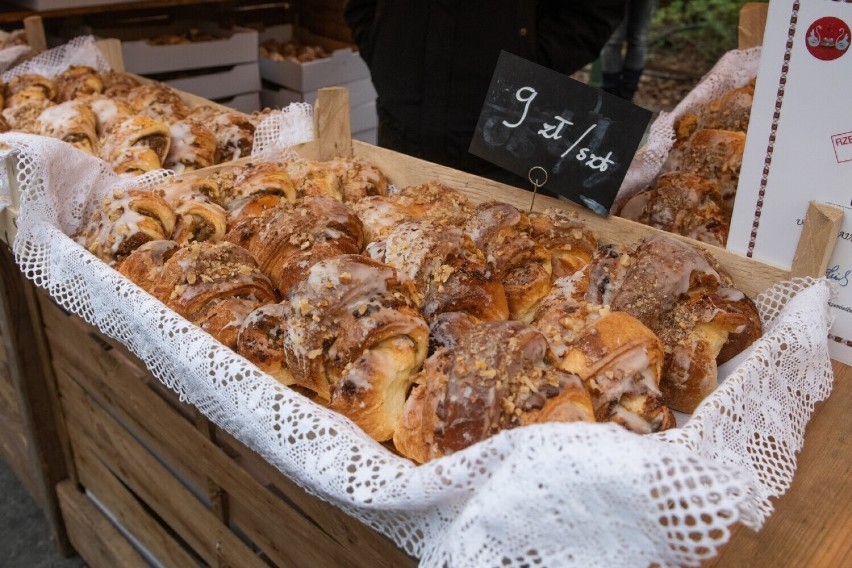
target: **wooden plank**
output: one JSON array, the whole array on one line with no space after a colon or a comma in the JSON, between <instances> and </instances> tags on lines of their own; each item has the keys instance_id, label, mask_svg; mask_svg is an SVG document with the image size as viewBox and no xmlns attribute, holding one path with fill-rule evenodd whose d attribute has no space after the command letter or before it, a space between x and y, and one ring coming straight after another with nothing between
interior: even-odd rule
<instances>
[{"instance_id":1,"label":"wooden plank","mask_svg":"<svg viewBox=\"0 0 852 568\"><path fill-rule=\"evenodd\" d=\"M852 488L852 432L850 428L849 409L852 405L852 368L835 361L835 386L832 395L825 401L818 404L817 409L808 426L803 450L799 453L797 468L793 482L787 493L775 502L775 510L759 533L741 527L728 544L715 559L707 563L707 567L775 566L848 566L852 555Z\"/></svg>"},{"instance_id":2,"label":"wooden plank","mask_svg":"<svg viewBox=\"0 0 852 568\"><path fill-rule=\"evenodd\" d=\"M739 49L747 49L762 45L768 10L768 3L752 2L746 4L741 8L738 27L739 37L738 45Z\"/></svg>"},{"instance_id":3,"label":"wooden plank","mask_svg":"<svg viewBox=\"0 0 852 568\"><path fill-rule=\"evenodd\" d=\"M66 316L56 308L44 306L48 336L56 343L54 350L58 369L63 369L83 383L87 391L133 431L137 437L152 448L198 488L204 488L208 478L229 494L230 517L272 558L279 558L285 566L300 560L290 557L295 553L308 555L300 563L319 560L312 555L321 550L322 557L333 557L347 565L358 562L345 555L358 551L365 566L396 565L411 561L387 539L329 504L310 496L267 464L276 480L274 494L265 488L182 416L178 414L156 393L144 386L145 377L139 368L122 369L122 347L117 346L105 352L89 334L88 326L77 318ZM293 551L285 544L294 540L323 543L314 551ZM108 345L115 342L104 337L103 342ZM281 494L293 505L281 501Z\"/></svg>"},{"instance_id":4,"label":"wooden plank","mask_svg":"<svg viewBox=\"0 0 852 568\"><path fill-rule=\"evenodd\" d=\"M352 146L357 157L371 161L380 167L395 185L402 187L421 184L431 179L436 179L462 191L475 203L493 200L503 201L524 210L529 208L533 193L385 149L380 148L355 140ZM541 211L551 208L567 210L575 214L595 232L602 243L622 243L635 246L643 239L660 231L651 227L614 216L605 219L574 203L539 195L535 202L535 209ZM710 251L728 271L736 284L743 292L753 297L778 282L787 279L788 271L744 257L714 246L669 233L664 233Z\"/></svg>"},{"instance_id":5,"label":"wooden plank","mask_svg":"<svg viewBox=\"0 0 852 568\"><path fill-rule=\"evenodd\" d=\"M832 254L834 250L844 213L840 208L811 201L806 214L803 229L795 253L790 274L791 277L802 277L806 276L821 277L825 275Z\"/></svg>"},{"instance_id":6,"label":"wooden plank","mask_svg":"<svg viewBox=\"0 0 852 568\"><path fill-rule=\"evenodd\" d=\"M352 142L349 99L348 89L341 87L330 87L319 89L314 114L315 136L319 144L319 155L321 160L329 160L341 157L352 157Z\"/></svg>"},{"instance_id":7,"label":"wooden plank","mask_svg":"<svg viewBox=\"0 0 852 568\"><path fill-rule=\"evenodd\" d=\"M119 524L140 543L142 547L163 565L171 567L197 567L197 563L191 555L185 551L179 542L173 538L166 529L161 526L144 506L98 458L81 443L75 447L75 461L81 484L89 490L94 496L116 519Z\"/></svg>"},{"instance_id":8,"label":"wooden plank","mask_svg":"<svg viewBox=\"0 0 852 568\"><path fill-rule=\"evenodd\" d=\"M68 425L74 447L95 453L100 461L159 516L208 564L215 565L220 555L228 566L252 568L266 566L259 558L223 524L151 454L145 449L68 375L61 370L58 374L63 401L68 415Z\"/></svg>"},{"instance_id":9,"label":"wooden plank","mask_svg":"<svg viewBox=\"0 0 852 568\"><path fill-rule=\"evenodd\" d=\"M56 488L62 512L67 524L69 537L75 548L90 568L113 568L117 566L124 568L142 568L148 566L141 556L94 504L81 493L77 489L71 481L63 481Z\"/></svg>"},{"instance_id":10,"label":"wooden plank","mask_svg":"<svg viewBox=\"0 0 852 568\"><path fill-rule=\"evenodd\" d=\"M101 39L96 42L96 45L106 60L112 70L121 72L125 71L120 39Z\"/></svg>"},{"instance_id":11,"label":"wooden plank","mask_svg":"<svg viewBox=\"0 0 852 568\"><path fill-rule=\"evenodd\" d=\"M24 434L27 438L26 445L30 465L17 467L19 471L28 471L30 475L28 486L34 499L44 511L62 555L70 555L72 551L66 535L55 491L56 484L71 474L67 465L67 437L55 390L55 379L51 371L49 353L41 324L33 287L21 274L9 249L4 245L0 245L0 334L8 363L10 380L15 392L14 397Z\"/></svg>"},{"instance_id":12,"label":"wooden plank","mask_svg":"<svg viewBox=\"0 0 852 568\"><path fill-rule=\"evenodd\" d=\"M23 24L27 41L33 51L34 55L47 50L47 43L42 18L37 16L29 16L23 19Z\"/></svg>"}]
</instances>

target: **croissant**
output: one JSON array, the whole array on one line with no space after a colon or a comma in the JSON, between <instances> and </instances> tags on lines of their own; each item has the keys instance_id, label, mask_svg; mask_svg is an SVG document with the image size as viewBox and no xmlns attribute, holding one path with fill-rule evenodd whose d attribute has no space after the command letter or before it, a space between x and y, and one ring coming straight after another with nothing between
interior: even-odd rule
<instances>
[{"instance_id":1,"label":"croissant","mask_svg":"<svg viewBox=\"0 0 852 568\"><path fill-rule=\"evenodd\" d=\"M745 144L746 133L721 130L700 129L683 143L675 146L663 167L663 172L674 171L692 173L717 183L722 196L724 208L729 215L732 210L736 192Z\"/></svg>"},{"instance_id":2,"label":"croissant","mask_svg":"<svg viewBox=\"0 0 852 568\"><path fill-rule=\"evenodd\" d=\"M245 164L222 169L215 176L222 188L223 200L228 210L228 223L231 228L245 219L263 215L266 211L280 206L296 199L296 189L285 168L278 164L267 162L250 162Z\"/></svg>"},{"instance_id":3,"label":"croissant","mask_svg":"<svg viewBox=\"0 0 852 568\"><path fill-rule=\"evenodd\" d=\"M414 378L415 386L405 405L402 418L393 438L397 451L415 461L421 463L462 450L503 430L529 424L553 422L595 421L591 400L579 377L556 368L553 355L544 336L526 324L512 321L499 321L479 324L456 345L440 350L427 359L422 371Z\"/></svg>"},{"instance_id":4,"label":"croissant","mask_svg":"<svg viewBox=\"0 0 852 568\"><path fill-rule=\"evenodd\" d=\"M410 298L411 286L401 282L392 268L359 255L342 255L315 264L305 279L291 289L288 300L278 307L264 307L244 321L238 337L238 352L265 368L271 369L282 382L307 388L330 402L330 407L350 418L369 435L379 441L390 439L400 418L412 377L426 358L429 330Z\"/></svg>"},{"instance_id":5,"label":"croissant","mask_svg":"<svg viewBox=\"0 0 852 568\"><path fill-rule=\"evenodd\" d=\"M178 174L211 166L215 164L216 154L216 139L213 133L202 125L190 120L176 121L170 125L170 144L168 153L164 162L164 167L174 170Z\"/></svg>"},{"instance_id":6,"label":"croissant","mask_svg":"<svg viewBox=\"0 0 852 568\"><path fill-rule=\"evenodd\" d=\"M88 66L70 66L69 68L58 75L54 79L57 92L56 100L59 102L70 101L82 95L91 95L103 93L104 86L100 76L97 70Z\"/></svg>"},{"instance_id":7,"label":"croissant","mask_svg":"<svg viewBox=\"0 0 852 568\"><path fill-rule=\"evenodd\" d=\"M149 148L144 146L131 146L124 148L119 148L112 155L110 164L115 172L121 177L133 177L162 168L158 154Z\"/></svg>"},{"instance_id":8,"label":"croissant","mask_svg":"<svg viewBox=\"0 0 852 568\"><path fill-rule=\"evenodd\" d=\"M158 285L165 263L176 252L181 248L179 244L170 240L153 240L145 243L134 250L117 265L117 270L122 274L149 293L153 293L154 288Z\"/></svg>"},{"instance_id":9,"label":"croissant","mask_svg":"<svg viewBox=\"0 0 852 568\"><path fill-rule=\"evenodd\" d=\"M100 75L103 86L103 94L112 98L125 99L131 91L142 84L137 78L130 74L116 71L109 71Z\"/></svg>"},{"instance_id":10,"label":"croissant","mask_svg":"<svg viewBox=\"0 0 852 568\"><path fill-rule=\"evenodd\" d=\"M448 225L463 225L472 210L472 206L466 196L454 189L435 181L431 181L419 186L408 187L395 194L384 196L369 196L358 201L352 205L365 227L367 242L374 242L384 239L396 225L408 220L433 219Z\"/></svg>"},{"instance_id":11,"label":"croissant","mask_svg":"<svg viewBox=\"0 0 852 568\"><path fill-rule=\"evenodd\" d=\"M253 146L255 126L247 117L234 113L221 113L208 122L206 121L202 123L213 132L216 138L216 163L220 163L250 156Z\"/></svg>"},{"instance_id":12,"label":"croissant","mask_svg":"<svg viewBox=\"0 0 852 568\"><path fill-rule=\"evenodd\" d=\"M734 288L730 278L707 253L673 238L660 234L649 238L630 254L613 246L592 262L580 279L588 278L587 282L575 286L587 302L611 306L613 310L627 312L652 330L664 344L666 355L661 386L665 404L676 410L690 413L717 385L717 364L721 357L731 357L755 341L762 333L758 312L752 301Z\"/></svg>"},{"instance_id":13,"label":"croissant","mask_svg":"<svg viewBox=\"0 0 852 568\"><path fill-rule=\"evenodd\" d=\"M596 420L615 422L636 433L650 433L674 427L675 421L671 411L663 405L661 392L659 387L664 359L664 347L654 333L635 318L624 312L612 311L607 307L576 300L573 277L564 277L556 282L552 291L544 300L535 315L532 325L544 334L555 354L559 368L581 377L591 396Z\"/></svg>"},{"instance_id":14,"label":"croissant","mask_svg":"<svg viewBox=\"0 0 852 568\"><path fill-rule=\"evenodd\" d=\"M210 243L204 242L173 250L169 244L156 243L137 249L121 263L119 270L131 279L142 276L137 283L174 310L230 347L235 347L239 327L248 314L264 304L278 300L269 281L259 270L254 260L248 252L230 243Z\"/></svg>"},{"instance_id":15,"label":"croissant","mask_svg":"<svg viewBox=\"0 0 852 568\"><path fill-rule=\"evenodd\" d=\"M485 321L507 319L509 312L504 287L494 269L490 267L484 255L460 227L447 227L432 221L421 220L402 223L393 229L385 241L371 244L367 250L371 257L396 267L403 277L413 282L415 287L415 301L429 320L443 312L465 312Z\"/></svg>"},{"instance_id":16,"label":"croissant","mask_svg":"<svg viewBox=\"0 0 852 568\"><path fill-rule=\"evenodd\" d=\"M54 100L56 96L56 88L54 82L50 79L41 75L35 74L23 74L10 79L5 88L5 104L6 108L12 108L33 101L37 101L41 102Z\"/></svg>"},{"instance_id":17,"label":"croissant","mask_svg":"<svg viewBox=\"0 0 852 568\"><path fill-rule=\"evenodd\" d=\"M174 209L177 219L171 239L179 243L184 244L195 241L210 241L217 242L223 240L227 229L226 212L218 203L219 192L216 184L212 179L189 177L190 178L174 179L157 189L169 205Z\"/></svg>"},{"instance_id":18,"label":"croissant","mask_svg":"<svg viewBox=\"0 0 852 568\"><path fill-rule=\"evenodd\" d=\"M661 175L653 188L635 195L628 200L621 210L620 216L666 231L685 236L713 245L724 247L726 242L730 224L730 218L723 208L723 200L717 184L694 174L673 172Z\"/></svg>"},{"instance_id":19,"label":"croissant","mask_svg":"<svg viewBox=\"0 0 852 568\"><path fill-rule=\"evenodd\" d=\"M588 264L597 247L597 240L593 232L582 223L565 211L549 209L543 213L533 213L529 214L530 235L537 243L545 248L551 259L551 272L553 280L573 274Z\"/></svg>"},{"instance_id":20,"label":"croissant","mask_svg":"<svg viewBox=\"0 0 852 568\"><path fill-rule=\"evenodd\" d=\"M429 325L430 329L430 337L429 354L431 355L441 348L452 347L460 343L478 324L482 323L480 319L463 312L444 312L433 318Z\"/></svg>"},{"instance_id":21,"label":"croissant","mask_svg":"<svg viewBox=\"0 0 852 568\"><path fill-rule=\"evenodd\" d=\"M686 114L677 120L675 126L677 141L687 140L696 130L709 129L726 130L747 133L755 85L753 80L751 83L742 87L726 91L721 97L703 105L694 112Z\"/></svg>"},{"instance_id":22,"label":"croissant","mask_svg":"<svg viewBox=\"0 0 852 568\"><path fill-rule=\"evenodd\" d=\"M37 123L40 134L62 140L81 150L93 155L97 154L98 146L97 123L96 117L87 105L77 101L68 101L47 108L38 116Z\"/></svg>"},{"instance_id":23,"label":"croissant","mask_svg":"<svg viewBox=\"0 0 852 568\"><path fill-rule=\"evenodd\" d=\"M346 205L327 197L307 197L267 211L263 216L244 219L231 227L225 237L229 241L244 247L254 255L263 271L268 275L282 295L286 295L292 287L306 276L311 266L323 260L342 254L358 254L363 248L363 231L360 221Z\"/></svg>"},{"instance_id":24,"label":"croissant","mask_svg":"<svg viewBox=\"0 0 852 568\"><path fill-rule=\"evenodd\" d=\"M119 124L133 115L133 109L127 104L117 99L102 95L95 95L80 98L81 102L87 104L96 117L97 121L97 130L100 136L105 137Z\"/></svg>"},{"instance_id":25,"label":"croissant","mask_svg":"<svg viewBox=\"0 0 852 568\"><path fill-rule=\"evenodd\" d=\"M189 109L176 91L161 83L150 83L133 88L126 94L126 100L137 114L168 124L187 118L190 113Z\"/></svg>"},{"instance_id":26,"label":"croissant","mask_svg":"<svg viewBox=\"0 0 852 568\"><path fill-rule=\"evenodd\" d=\"M549 292L551 287L551 258L545 248L537 243L530 235L530 220L528 216L511 205L497 202L487 202L476 207L464 227L465 231L493 265L497 275L504 287L509 310L509 318L529 322L538 304Z\"/></svg>"},{"instance_id":27,"label":"croissant","mask_svg":"<svg viewBox=\"0 0 852 568\"><path fill-rule=\"evenodd\" d=\"M384 174L376 167L363 160L351 159L338 159L326 162L317 162L305 160L300 160L289 163L287 169L293 180L300 195L325 195L349 203L356 202L365 197L373 195L386 195L388 186L388 181Z\"/></svg>"},{"instance_id":28,"label":"croissant","mask_svg":"<svg viewBox=\"0 0 852 568\"><path fill-rule=\"evenodd\" d=\"M20 103L15 106L5 108L2 112L2 116L12 130L19 132L31 134L39 134L40 128L38 122L38 118L46 108L53 106L52 102L46 99L36 99Z\"/></svg>"},{"instance_id":29,"label":"croissant","mask_svg":"<svg viewBox=\"0 0 852 568\"><path fill-rule=\"evenodd\" d=\"M123 150L132 147L142 147L150 150L156 155L159 168L168 154L170 143L170 130L167 125L159 121L140 115L135 115L117 124L104 139L100 154L102 158L113 164L117 164L124 155Z\"/></svg>"},{"instance_id":30,"label":"croissant","mask_svg":"<svg viewBox=\"0 0 852 568\"><path fill-rule=\"evenodd\" d=\"M147 241L168 239L174 229L175 221L174 213L167 203L155 193L142 190L131 190L127 191L115 190L111 199L104 199L103 205L93 213L88 221L74 237L76 241L96 256L111 265L121 260Z\"/></svg>"}]
</instances>

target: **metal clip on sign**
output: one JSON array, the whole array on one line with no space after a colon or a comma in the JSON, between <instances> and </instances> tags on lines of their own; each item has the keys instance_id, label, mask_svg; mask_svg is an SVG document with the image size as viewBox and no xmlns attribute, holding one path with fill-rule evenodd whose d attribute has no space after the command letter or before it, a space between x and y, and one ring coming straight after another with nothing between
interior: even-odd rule
<instances>
[{"instance_id":1,"label":"metal clip on sign","mask_svg":"<svg viewBox=\"0 0 852 568\"><path fill-rule=\"evenodd\" d=\"M532 199L529 212L532 213L538 190L547 183L548 177L547 170L540 166L533 166L528 173L528 178L534 187Z\"/></svg>"}]
</instances>

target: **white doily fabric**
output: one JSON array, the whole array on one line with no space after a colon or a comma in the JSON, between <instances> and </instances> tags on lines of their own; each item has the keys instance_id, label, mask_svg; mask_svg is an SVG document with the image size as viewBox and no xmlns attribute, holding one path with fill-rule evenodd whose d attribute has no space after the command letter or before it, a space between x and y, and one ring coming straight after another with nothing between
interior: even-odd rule
<instances>
[{"instance_id":1,"label":"white doily fabric","mask_svg":"<svg viewBox=\"0 0 852 568\"><path fill-rule=\"evenodd\" d=\"M292 148L297 145L314 139L313 108L309 103L292 103L279 111L273 112L260 123L255 131L252 152L252 158L257 160L268 159L281 159L283 155L292 160L297 157Z\"/></svg>"},{"instance_id":2,"label":"white doily fabric","mask_svg":"<svg viewBox=\"0 0 852 568\"><path fill-rule=\"evenodd\" d=\"M388 536L425 566L559 566L696 565L715 554L737 521L758 529L773 507L769 497L782 494L790 484L805 425L815 403L829 395L832 379L827 343L830 287L825 281L799 280L778 285L758 300L768 330L749 356L680 430L642 437L610 424L547 424L508 431L451 456L418 467L376 443L344 417L315 404L283 386L154 299L67 237L81 224L88 204L108 194L118 178L101 162L56 140L12 133L0 137L19 151L16 177L22 193L14 253L22 271L63 306L128 346L163 382L309 492L327 500Z\"/></svg>"},{"instance_id":3,"label":"white doily fabric","mask_svg":"<svg viewBox=\"0 0 852 568\"><path fill-rule=\"evenodd\" d=\"M745 50L734 50L727 52L703 78L695 88L670 112L661 112L650 128L646 144L635 156L627 173L611 210L617 213L629 198L650 186L657 178L675 141L675 123L680 117L701 105L716 99L729 90L743 86L756 77L760 60L761 46Z\"/></svg>"},{"instance_id":4,"label":"white doily fabric","mask_svg":"<svg viewBox=\"0 0 852 568\"><path fill-rule=\"evenodd\" d=\"M93 36L80 36L61 46L48 50L2 74L3 81L7 82L13 77L24 74L33 73L52 78L72 66L90 66L101 72L110 71L110 66L98 48Z\"/></svg>"},{"instance_id":5,"label":"white doily fabric","mask_svg":"<svg viewBox=\"0 0 852 568\"><path fill-rule=\"evenodd\" d=\"M32 52L32 48L27 45L16 45L0 50L0 73L4 72L12 67L21 59L25 57Z\"/></svg>"}]
</instances>

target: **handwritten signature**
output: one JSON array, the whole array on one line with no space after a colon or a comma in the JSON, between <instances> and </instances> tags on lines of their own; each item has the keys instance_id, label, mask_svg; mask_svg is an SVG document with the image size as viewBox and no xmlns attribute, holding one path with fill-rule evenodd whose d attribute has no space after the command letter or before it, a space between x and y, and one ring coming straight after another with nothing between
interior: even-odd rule
<instances>
[{"instance_id":1,"label":"handwritten signature","mask_svg":"<svg viewBox=\"0 0 852 568\"><path fill-rule=\"evenodd\" d=\"M840 287L846 287L849 283L850 276L852 276L852 269L849 269L842 273L839 265L835 265L826 270L826 277L831 280L836 282Z\"/></svg>"}]
</instances>

